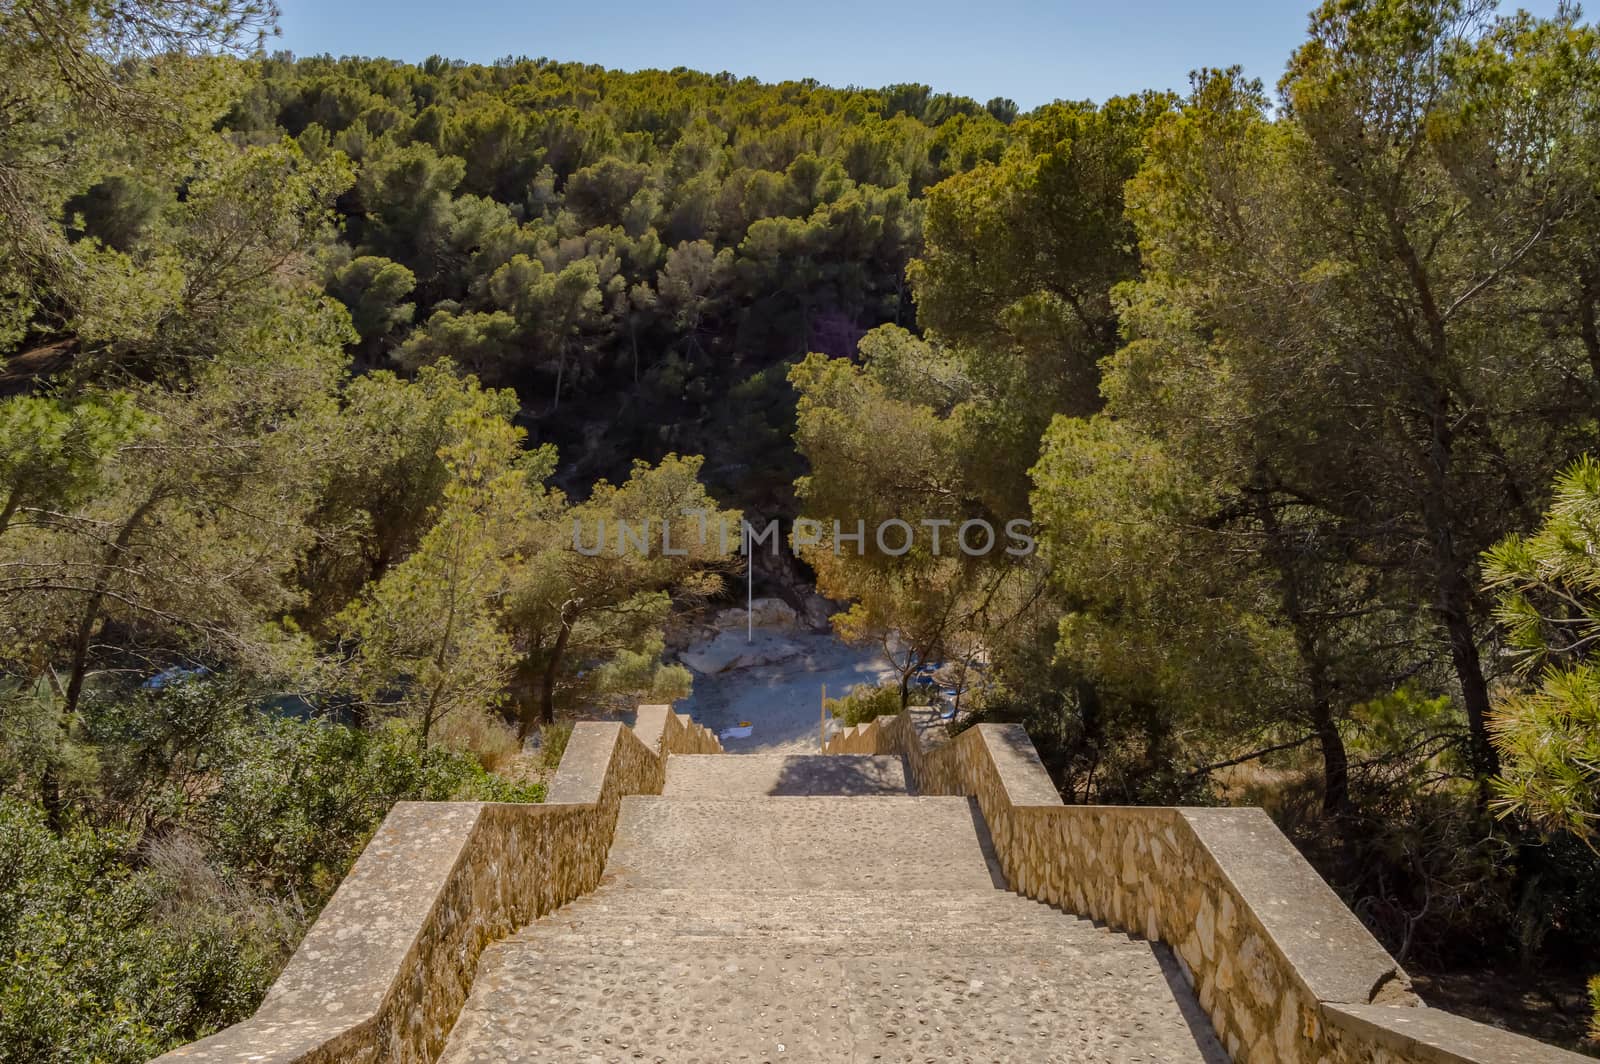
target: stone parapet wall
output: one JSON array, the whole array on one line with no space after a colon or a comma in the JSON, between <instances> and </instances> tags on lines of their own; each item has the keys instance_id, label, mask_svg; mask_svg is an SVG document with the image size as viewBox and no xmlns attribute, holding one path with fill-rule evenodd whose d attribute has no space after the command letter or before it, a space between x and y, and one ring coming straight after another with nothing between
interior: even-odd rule
<instances>
[{"instance_id":1,"label":"stone parapet wall","mask_svg":"<svg viewBox=\"0 0 1600 1064\"><path fill-rule=\"evenodd\" d=\"M977 724L943 745L925 749L909 716L902 713L839 732L826 744L828 753L900 754L919 793L974 796L987 821L1001 867L1014 891L1171 947L1233 1061L1262 1064L1556 1064L1585 1058L1422 1005L1404 972L1260 809L1064 806L1023 729L1015 725Z\"/></svg>"},{"instance_id":2,"label":"stone parapet wall","mask_svg":"<svg viewBox=\"0 0 1600 1064\"><path fill-rule=\"evenodd\" d=\"M672 754L719 754L725 752L715 733L694 721L688 714L675 713L669 705L644 705L639 708L633 731L647 747L662 757Z\"/></svg>"},{"instance_id":3,"label":"stone parapet wall","mask_svg":"<svg viewBox=\"0 0 1600 1064\"><path fill-rule=\"evenodd\" d=\"M665 752L673 754L699 755L704 754L720 754L726 752L714 731L693 721L688 714L669 712L666 723Z\"/></svg>"},{"instance_id":4,"label":"stone parapet wall","mask_svg":"<svg viewBox=\"0 0 1600 1064\"><path fill-rule=\"evenodd\" d=\"M545 804L401 802L392 809L266 996L260 1009L248 1020L158 1058L162 1062L234 1062L238 1064L419 1064L436 1058L469 992L480 954L488 945L599 885L623 795L661 793L668 752L708 752L706 730L663 707L665 714L641 714L642 735L617 723L582 722L575 726Z\"/></svg>"}]
</instances>

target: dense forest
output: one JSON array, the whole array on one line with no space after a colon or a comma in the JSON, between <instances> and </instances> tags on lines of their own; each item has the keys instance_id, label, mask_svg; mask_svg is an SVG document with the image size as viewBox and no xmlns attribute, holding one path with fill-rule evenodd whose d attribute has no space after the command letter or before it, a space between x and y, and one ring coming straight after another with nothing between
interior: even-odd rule
<instances>
[{"instance_id":1,"label":"dense forest","mask_svg":"<svg viewBox=\"0 0 1600 1064\"><path fill-rule=\"evenodd\" d=\"M889 646L904 664L959 659L981 673L957 722L1022 721L1068 802L1264 805L1387 947L1442 995L1461 972L1486 988L1485 1014L1577 1048L1589 1019L1581 988L1600 965L1600 31L1572 7L1544 21L1478 0L1327 0L1274 89L1231 69L1199 69L1188 91L1020 109L904 85L869 90L513 58L494 64L268 55L274 12L250 0L17 0L0 5L0 964L0 1061L138 1061L247 1016L393 801L408 798L537 801L571 715L682 697L692 677L666 648L671 625L725 599L739 544L694 534L701 521L809 517L829 532L782 563L836 603L840 637ZM893 520L932 529L1031 520L1037 553L836 548L838 533ZM572 528L651 521L687 550L580 549ZM890 711L909 697L905 683L864 700Z\"/></svg>"}]
</instances>

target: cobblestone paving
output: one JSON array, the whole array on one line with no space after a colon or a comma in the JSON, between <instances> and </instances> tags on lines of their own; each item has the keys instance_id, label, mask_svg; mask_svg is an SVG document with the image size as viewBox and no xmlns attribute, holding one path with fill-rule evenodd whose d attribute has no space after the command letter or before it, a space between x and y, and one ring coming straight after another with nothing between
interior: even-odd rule
<instances>
[{"instance_id":1,"label":"cobblestone paving","mask_svg":"<svg viewBox=\"0 0 1600 1064\"><path fill-rule=\"evenodd\" d=\"M444 1064L659 1061L675 1064L804 1061L1209 1064L1226 1060L1165 951L996 888L982 825L966 799L895 797L676 797L625 798L603 887L486 951L470 996L441 1059Z\"/></svg>"},{"instance_id":2,"label":"cobblestone paving","mask_svg":"<svg viewBox=\"0 0 1600 1064\"><path fill-rule=\"evenodd\" d=\"M846 795L903 795L908 793L903 761L899 756L746 754L742 755L676 755L668 759L665 796L680 797L797 796Z\"/></svg>"}]
</instances>

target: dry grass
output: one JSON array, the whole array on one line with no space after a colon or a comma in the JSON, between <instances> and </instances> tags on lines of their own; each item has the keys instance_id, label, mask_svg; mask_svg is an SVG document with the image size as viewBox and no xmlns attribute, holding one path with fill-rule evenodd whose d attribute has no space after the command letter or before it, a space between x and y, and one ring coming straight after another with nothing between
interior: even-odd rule
<instances>
[{"instance_id":1,"label":"dry grass","mask_svg":"<svg viewBox=\"0 0 1600 1064\"><path fill-rule=\"evenodd\" d=\"M488 771L498 773L508 768L522 751L512 726L489 714L458 712L446 716L439 724L435 733L439 743L451 749L472 753Z\"/></svg>"},{"instance_id":2,"label":"dry grass","mask_svg":"<svg viewBox=\"0 0 1600 1064\"><path fill-rule=\"evenodd\" d=\"M198 929L222 919L234 928L237 935L248 932L278 957L280 965L295 948L307 923L307 913L297 897L268 897L241 881L224 878L206 858L202 844L181 832L145 843L143 851L149 867L161 884L160 923L186 937L197 937Z\"/></svg>"}]
</instances>

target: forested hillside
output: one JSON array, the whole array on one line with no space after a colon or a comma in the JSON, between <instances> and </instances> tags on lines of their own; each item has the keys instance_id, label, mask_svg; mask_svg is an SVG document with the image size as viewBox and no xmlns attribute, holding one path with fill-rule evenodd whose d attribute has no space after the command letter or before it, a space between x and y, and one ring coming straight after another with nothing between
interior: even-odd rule
<instances>
[{"instance_id":1,"label":"forested hillside","mask_svg":"<svg viewBox=\"0 0 1600 1064\"><path fill-rule=\"evenodd\" d=\"M357 178L333 203L341 234L321 264L327 290L349 308L360 340L353 348L358 366L414 369L446 359L489 384L515 388L533 439L561 444L562 478L578 485L627 471L629 461L677 451L707 454L711 481L733 500L790 508L792 403L782 364L812 350L847 356L867 328L914 320L905 267L921 245L921 197L929 185L999 156L1017 108L1003 99L981 105L912 85L854 92L804 83L770 85L689 71L621 73L583 65L519 59L484 68L435 59L416 67L383 60L278 58L259 64L259 76L222 120L237 142L270 145L290 136L312 165L339 154L355 165Z\"/></svg>"},{"instance_id":2,"label":"forested hillside","mask_svg":"<svg viewBox=\"0 0 1600 1064\"><path fill-rule=\"evenodd\" d=\"M1588 1019L1580 988L1600 964L1600 470L1600 52L1600 35L1577 14L1502 17L1484 0L1329 0L1275 90L1228 69L1197 72L1190 90L1019 110L908 85L863 89L515 59L492 65L268 56L273 14L248 0L0 4L0 965L0 1060L138 1061L247 1015L392 802L402 798L538 800L567 714L683 696L691 676L665 649L669 622L721 598L738 546L695 534L700 520L805 516L839 529L1031 521L1037 553L835 548L833 534L801 552L845 639L886 645L907 673L927 660L971 665L959 719L1023 721L1068 802L1263 804L1411 971L1477 980L1485 1014L1575 1046ZM582 550L572 531L649 520L687 550ZM861 700L880 712L905 704L905 685Z\"/></svg>"}]
</instances>

